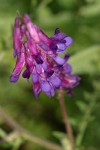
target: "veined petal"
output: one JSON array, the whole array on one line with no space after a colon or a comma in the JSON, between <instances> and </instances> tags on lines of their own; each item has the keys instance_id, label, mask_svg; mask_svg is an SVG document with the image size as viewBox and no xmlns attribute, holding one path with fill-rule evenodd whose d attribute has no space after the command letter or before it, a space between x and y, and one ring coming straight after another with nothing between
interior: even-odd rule
<instances>
[{"instance_id":1,"label":"veined petal","mask_svg":"<svg viewBox=\"0 0 100 150\"><path fill-rule=\"evenodd\" d=\"M38 51L36 47L36 45L32 40L28 40L27 43L28 48L29 48L32 55L38 55Z\"/></svg>"},{"instance_id":2,"label":"veined petal","mask_svg":"<svg viewBox=\"0 0 100 150\"><path fill-rule=\"evenodd\" d=\"M41 40L38 44L39 47L45 51L48 51L49 49L50 48L46 45L47 44L42 41Z\"/></svg>"},{"instance_id":3,"label":"veined petal","mask_svg":"<svg viewBox=\"0 0 100 150\"><path fill-rule=\"evenodd\" d=\"M38 34L39 29L36 25L31 22L31 20L27 14L25 15L23 16L25 17L23 17L27 28L30 34L34 41L39 42L40 40Z\"/></svg>"},{"instance_id":4,"label":"veined petal","mask_svg":"<svg viewBox=\"0 0 100 150\"><path fill-rule=\"evenodd\" d=\"M43 31L39 30L38 35L39 33L39 37L41 40L42 41L46 43L49 43L50 41L50 39Z\"/></svg>"},{"instance_id":5,"label":"veined petal","mask_svg":"<svg viewBox=\"0 0 100 150\"><path fill-rule=\"evenodd\" d=\"M40 84L41 83L37 82L33 84L33 91L35 96L38 97L41 91Z\"/></svg>"},{"instance_id":6,"label":"veined petal","mask_svg":"<svg viewBox=\"0 0 100 150\"><path fill-rule=\"evenodd\" d=\"M25 64L25 58L24 53L21 53L20 59L18 60L17 61L16 65L11 76L10 77L10 81L13 82L17 82L18 79L23 68Z\"/></svg>"},{"instance_id":7,"label":"veined petal","mask_svg":"<svg viewBox=\"0 0 100 150\"><path fill-rule=\"evenodd\" d=\"M44 68L45 72L47 69L47 65L45 61L42 63L43 70Z\"/></svg>"},{"instance_id":8,"label":"veined petal","mask_svg":"<svg viewBox=\"0 0 100 150\"><path fill-rule=\"evenodd\" d=\"M16 55L19 54L21 49L22 49L22 37L20 29L20 19L18 16L15 20L15 22L13 34L13 41L14 53L14 57L18 56Z\"/></svg>"},{"instance_id":9,"label":"veined petal","mask_svg":"<svg viewBox=\"0 0 100 150\"><path fill-rule=\"evenodd\" d=\"M60 81L59 77L55 76L52 76L50 80L50 81L53 85L54 87L59 88L61 85L61 79Z\"/></svg>"},{"instance_id":10,"label":"veined petal","mask_svg":"<svg viewBox=\"0 0 100 150\"><path fill-rule=\"evenodd\" d=\"M41 90L46 93L49 93L51 91L51 87L49 83L46 81L42 81L40 82L41 86Z\"/></svg>"},{"instance_id":11,"label":"veined petal","mask_svg":"<svg viewBox=\"0 0 100 150\"><path fill-rule=\"evenodd\" d=\"M36 67L36 70L39 74L42 73L42 68L39 64L35 63Z\"/></svg>"},{"instance_id":12,"label":"veined petal","mask_svg":"<svg viewBox=\"0 0 100 150\"><path fill-rule=\"evenodd\" d=\"M44 93L46 93L48 95L46 96L50 96L48 97L54 96L55 93L53 85L50 83L49 82L50 86L50 91Z\"/></svg>"},{"instance_id":13,"label":"veined petal","mask_svg":"<svg viewBox=\"0 0 100 150\"><path fill-rule=\"evenodd\" d=\"M69 88L73 88L79 84L80 78L76 75L68 75L61 81L64 83L62 83L65 87Z\"/></svg>"},{"instance_id":14,"label":"veined petal","mask_svg":"<svg viewBox=\"0 0 100 150\"><path fill-rule=\"evenodd\" d=\"M38 74L33 72L32 75L32 80L34 83L38 82L39 78L39 75Z\"/></svg>"}]
</instances>

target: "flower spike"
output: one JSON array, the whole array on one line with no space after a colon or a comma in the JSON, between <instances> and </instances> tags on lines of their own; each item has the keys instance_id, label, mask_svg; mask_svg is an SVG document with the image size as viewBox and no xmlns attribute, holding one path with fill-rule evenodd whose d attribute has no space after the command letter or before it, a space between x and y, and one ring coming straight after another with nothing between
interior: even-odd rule
<instances>
[{"instance_id":1,"label":"flower spike","mask_svg":"<svg viewBox=\"0 0 100 150\"><path fill-rule=\"evenodd\" d=\"M24 72L22 73L22 77L28 79L32 76L33 90L34 93L37 98L40 94L42 92L46 93L49 96L54 96L55 92L55 90L62 88L68 95L72 95L72 89L78 85L80 81L80 77L77 76L72 74L72 68L70 64L68 64L68 59L69 61L70 56L69 54L65 52L66 48L70 46L73 42L72 38L61 32L60 32L59 28L56 28L56 29L53 36L49 37L36 25L31 21L30 17L26 14L21 17L16 17L14 27L13 37L14 57L17 57L16 64L11 76L10 77L10 81L15 83L18 80L23 68L25 67L26 68ZM64 55L63 56L62 58L59 54L60 54Z\"/></svg>"}]
</instances>

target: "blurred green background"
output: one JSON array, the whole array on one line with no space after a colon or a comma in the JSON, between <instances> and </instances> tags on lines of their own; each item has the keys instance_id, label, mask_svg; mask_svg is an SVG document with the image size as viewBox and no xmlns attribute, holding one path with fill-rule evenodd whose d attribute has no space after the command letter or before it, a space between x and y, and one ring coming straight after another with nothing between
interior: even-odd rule
<instances>
[{"instance_id":1,"label":"blurred green background","mask_svg":"<svg viewBox=\"0 0 100 150\"><path fill-rule=\"evenodd\" d=\"M72 55L69 62L73 67L73 72L79 75L82 79L80 85L74 89L74 93L75 93L73 97L69 97L65 94L64 96L70 122L72 126L76 144L79 148L79 150L100 150L100 84L100 0L0 0L0 106L13 118L24 128L30 131L31 133L43 138L47 139L57 144L61 144L61 135L65 135L65 130L58 100L57 99L57 92L54 98L48 98L45 94L41 94L38 101L35 99L32 91L31 84L28 84L21 76L17 83L13 84L9 82L9 76L10 76L15 64L15 60L13 57L13 47L12 42L13 38L12 35L14 20L16 16L16 12L18 9L21 14L25 13L29 14L33 22L37 24L40 28L50 36L52 36L55 28L59 27L61 31L65 33L73 38L74 42L67 51ZM0 150L45 150L47 149L32 142L21 140L19 136L18 138L9 142L4 142L0 142ZM12 131L7 124L3 119L2 114L0 117L0 137L1 141L4 135L9 135Z\"/></svg>"}]
</instances>

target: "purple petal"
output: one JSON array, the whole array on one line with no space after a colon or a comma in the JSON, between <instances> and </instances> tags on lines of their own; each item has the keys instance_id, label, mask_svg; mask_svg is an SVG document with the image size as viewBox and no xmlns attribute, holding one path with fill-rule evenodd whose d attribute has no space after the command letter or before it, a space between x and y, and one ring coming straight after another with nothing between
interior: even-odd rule
<instances>
[{"instance_id":1,"label":"purple petal","mask_svg":"<svg viewBox=\"0 0 100 150\"><path fill-rule=\"evenodd\" d=\"M31 39L27 41L27 45L30 50L33 56L34 55L38 55L38 51L35 44L32 39Z\"/></svg>"},{"instance_id":2,"label":"purple petal","mask_svg":"<svg viewBox=\"0 0 100 150\"><path fill-rule=\"evenodd\" d=\"M41 81L41 90L46 93L49 93L51 91L51 87L49 83L46 81Z\"/></svg>"},{"instance_id":3,"label":"purple petal","mask_svg":"<svg viewBox=\"0 0 100 150\"><path fill-rule=\"evenodd\" d=\"M28 15L26 15L28 14L24 15L23 19L24 17L24 21L29 32L31 37L37 42L41 41L40 40L38 34L39 29L36 25L32 23Z\"/></svg>"},{"instance_id":4,"label":"purple petal","mask_svg":"<svg viewBox=\"0 0 100 150\"><path fill-rule=\"evenodd\" d=\"M40 41L44 41L43 42L48 44L50 41L50 39L43 31L39 30L38 34L40 39L42 40Z\"/></svg>"},{"instance_id":5,"label":"purple petal","mask_svg":"<svg viewBox=\"0 0 100 150\"><path fill-rule=\"evenodd\" d=\"M42 41L41 40L38 44L44 51L48 51L49 49L47 45Z\"/></svg>"},{"instance_id":6,"label":"purple petal","mask_svg":"<svg viewBox=\"0 0 100 150\"><path fill-rule=\"evenodd\" d=\"M55 43L52 43L50 46L51 51L52 50L55 50L56 51L58 47L57 46Z\"/></svg>"},{"instance_id":7,"label":"purple petal","mask_svg":"<svg viewBox=\"0 0 100 150\"><path fill-rule=\"evenodd\" d=\"M50 83L51 90L48 92L45 93L50 97L50 96L54 96L55 92L54 93L54 88Z\"/></svg>"},{"instance_id":8,"label":"purple petal","mask_svg":"<svg viewBox=\"0 0 100 150\"><path fill-rule=\"evenodd\" d=\"M72 68L70 64L65 64L64 67L64 73L68 74L67 73L69 74L70 73L72 72Z\"/></svg>"},{"instance_id":9,"label":"purple petal","mask_svg":"<svg viewBox=\"0 0 100 150\"><path fill-rule=\"evenodd\" d=\"M66 48L66 44L60 43L57 44L57 49L62 51L63 50L67 49Z\"/></svg>"},{"instance_id":10,"label":"purple petal","mask_svg":"<svg viewBox=\"0 0 100 150\"><path fill-rule=\"evenodd\" d=\"M63 58L59 56L56 56L52 58L56 61L57 64L61 65L65 64L66 60L67 62L68 56L67 54L64 58Z\"/></svg>"},{"instance_id":11,"label":"purple petal","mask_svg":"<svg viewBox=\"0 0 100 150\"><path fill-rule=\"evenodd\" d=\"M40 56L35 56L36 63L39 64L43 64L43 61Z\"/></svg>"},{"instance_id":12,"label":"purple petal","mask_svg":"<svg viewBox=\"0 0 100 150\"><path fill-rule=\"evenodd\" d=\"M44 68L45 72L47 69L47 65L45 61L42 63L43 70Z\"/></svg>"},{"instance_id":13,"label":"purple petal","mask_svg":"<svg viewBox=\"0 0 100 150\"><path fill-rule=\"evenodd\" d=\"M56 34L52 37L50 38L53 40L59 40L57 41L64 39L66 36L67 35L61 32L57 34Z\"/></svg>"},{"instance_id":14,"label":"purple petal","mask_svg":"<svg viewBox=\"0 0 100 150\"><path fill-rule=\"evenodd\" d=\"M65 62L66 61L62 58L63 57L57 56L53 58L59 65L63 65Z\"/></svg>"},{"instance_id":15,"label":"purple petal","mask_svg":"<svg viewBox=\"0 0 100 150\"><path fill-rule=\"evenodd\" d=\"M55 34L61 33L60 32L59 28L56 28L55 31L54 35Z\"/></svg>"},{"instance_id":16,"label":"purple petal","mask_svg":"<svg viewBox=\"0 0 100 150\"><path fill-rule=\"evenodd\" d=\"M36 70L39 74L42 73L42 68L39 64L35 63L36 65Z\"/></svg>"},{"instance_id":17,"label":"purple petal","mask_svg":"<svg viewBox=\"0 0 100 150\"><path fill-rule=\"evenodd\" d=\"M17 75L11 75L10 78L10 82L15 82L13 83L17 82L18 78L19 80L19 74Z\"/></svg>"},{"instance_id":18,"label":"purple petal","mask_svg":"<svg viewBox=\"0 0 100 150\"><path fill-rule=\"evenodd\" d=\"M22 53L20 59L18 60L17 61L16 65L11 76L10 77L10 81L13 82L17 82L18 79L23 68L25 64L25 58L24 53Z\"/></svg>"},{"instance_id":19,"label":"purple petal","mask_svg":"<svg viewBox=\"0 0 100 150\"><path fill-rule=\"evenodd\" d=\"M36 73L32 73L32 80L34 83L38 82L39 78L39 75Z\"/></svg>"},{"instance_id":20,"label":"purple petal","mask_svg":"<svg viewBox=\"0 0 100 150\"><path fill-rule=\"evenodd\" d=\"M59 88L61 85L61 80L56 76L52 76L54 77L51 77L50 81L53 85L54 87Z\"/></svg>"},{"instance_id":21,"label":"purple petal","mask_svg":"<svg viewBox=\"0 0 100 150\"><path fill-rule=\"evenodd\" d=\"M51 86L51 96L54 96L55 93L54 88L55 87Z\"/></svg>"},{"instance_id":22,"label":"purple petal","mask_svg":"<svg viewBox=\"0 0 100 150\"><path fill-rule=\"evenodd\" d=\"M39 82L35 83L33 85L33 91L36 97L38 97L41 91L40 84Z\"/></svg>"},{"instance_id":23,"label":"purple petal","mask_svg":"<svg viewBox=\"0 0 100 150\"><path fill-rule=\"evenodd\" d=\"M65 43L67 47L71 45L73 41L72 38L67 36L66 38L65 36L64 40L67 42Z\"/></svg>"},{"instance_id":24,"label":"purple petal","mask_svg":"<svg viewBox=\"0 0 100 150\"><path fill-rule=\"evenodd\" d=\"M26 29L26 26L23 24L20 26L21 36L24 37Z\"/></svg>"},{"instance_id":25,"label":"purple petal","mask_svg":"<svg viewBox=\"0 0 100 150\"><path fill-rule=\"evenodd\" d=\"M76 75L70 75L66 76L66 77L63 81L63 85L68 88L73 88L79 84L80 78Z\"/></svg>"},{"instance_id":26,"label":"purple petal","mask_svg":"<svg viewBox=\"0 0 100 150\"><path fill-rule=\"evenodd\" d=\"M27 13L26 15L25 13L24 18L25 23L27 23L31 21L30 17L29 17Z\"/></svg>"},{"instance_id":27,"label":"purple petal","mask_svg":"<svg viewBox=\"0 0 100 150\"><path fill-rule=\"evenodd\" d=\"M53 75L54 71L53 70L49 70L51 71L46 72L47 78L51 77Z\"/></svg>"},{"instance_id":28,"label":"purple petal","mask_svg":"<svg viewBox=\"0 0 100 150\"><path fill-rule=\"evenodd\" d=\"M22 75L24 79L25 78L29 79L30 77L30 72L26 69L23 73Z\"/></svg>"},{"instance_id":29,"label":"purple petal","mask_svg":"<svg viewBox=\"0 0 100 150\"><path fill-rule=\"evenodd\" d=\"M15 22L13 34L13 41L14 53L14 57L18 56L16 55L19 54L22 47L22 38L20 28L20 18L17 17L15 20Z\"/></svg>"}]
</instances>

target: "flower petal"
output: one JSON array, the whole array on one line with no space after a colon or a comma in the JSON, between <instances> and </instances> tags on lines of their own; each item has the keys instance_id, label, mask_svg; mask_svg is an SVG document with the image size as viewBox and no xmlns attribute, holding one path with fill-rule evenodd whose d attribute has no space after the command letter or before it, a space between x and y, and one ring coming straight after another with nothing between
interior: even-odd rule
<instances>
[{"instance_id":1,"label":"flower petal","mask_svg":"<svg viewBox=\"0 0 100 150\"><path fill-rule=\"evenodd\" d=\"M57 50L60 50L58 51L62 50L61 51L67 49L66 48L66 44L62 43L58 43L57 46Z\"/></svg>"},{"instance_id":2,"label":"flower petal","mask_svg":"<svg viewBox=\"0 0 100 150\"><path fill-rule=\"evenodd\" d=\"M28 15L26 15L28 14L24 15L23 19L24 17L24 21L29 32L32 38L37 42L41 41L40 40L38 34L39 29L36 25L32 23Z\"/></svg>"},{"instance_id":3,"label":"flower petal","mask_svg":"<svg viewBox=\"0 0 100 150\"><path fill-rule=\"evenodd\" d=\"M64 83L62 83L65 87L69 88L73 88L77 86L79 84L80 78L76 75L68 75L61 81Z\"/></svg>"},{"instance_id":4,"label":"flower petal","mask_svg":"<svg viewBox=\"0 0 100 150\"><path fill-rule=\"evenodd\" d=\"M41 90L44 92L49 93L51 91L51 87L49 83L46 81L41 81L40 85L41 83Z\"/></svg>"},{"instance_id":5,"label":"flower petal","mask_svg":"<svg viewBox=\"0 0 100 150\"><path fill-rule=\"evenodd\" d=\"M23 73L22 75L24 79L25 78L29 79L30 77L30 72L26 69Z\"/></svg>"},{"instance_id":6,"label":"flower petal","mask_svg":"<svg viewBox=\"0 0 100 150\"><path fill-rule=\"evenodd\" d=\"M61 33L60 32L59 28L56 28L55 31L54 35L55 34Z\"/></svg>"},{"instance_id":7,"label":"flower petal","mask_svg":"<svg viewBox=\"0 0 100 150\"><path fill-rule=\"evenodd\" d=\"M27 43L28 48L29 48L32 55L38 55L38 51L36 47L36 45L32 40L28 40Z\"/></svg>"},{"instance_id":8,"label":"flower petal","mask_svg":"<svg viewBox=\"0 0 100 150\"><path fill-rule=\"evenodd\" d=\"M25 64L25 58L24 53L22 53L19 60L17 60L17 62L12 74L10 77L10 81L13 82L17 82L18 79L23 68Z\"/></svg>"},{"instance_id":9,"label":"flower petal","mask_svg":"<svg viewBox=\"0 0 100 150\"><path fill-rule=\"evenodd\" d=\"M64 65L65 63L69 58L69 54L66 54L64 58L61 57L57 55L58 56L53 57L53 58L56 62L56 63L60 65Z\"/></svg>"},{"instance_id":10,"label":"flower petal","mask_svg":"<svg viewBox=\"0 0 100 150\"><path fill-rule=\"evenodd\" d=\"M58 78L60 77L54 76L52 77L51 77L50 81L53 85L54 87L59 88L61 85L61 80Z\"/></svg>"},{"instance_id":11,"label":"flower petal","mask_svg":"<svg viewBox=\"0 0 100 150\"><path fill-rule=\"evenodd\" d=\"M38 44L39 47L45 51L48 51L49 49L47 45L45 45L47 44L42 41L41 40Z\"/></svg>"},{"instance_id":12,"label":"flower petal","mask_svg":"<svg viewBox=\"0 0 100 150\"><path fill-rule=\"evenodd\" d=\"M43 61L39 55L37 56L36 54L35 59L37 64L43 64Z\"/></svg>"},{"instance_id":13,"label":"flower petal","mask_svg":"<svg viewBox=\"0 0 100 150\"><path fill-rule=\"evenodd\" d=\"M63 39L67 42L65 43L67 47L71 45L73 41L71 37L68 36Z\"/></svg>"},{"instance_id":14,"label":"flower petal","mask_svg":"<svg viewBox=\"0 0 100 150\"><path fill-rule=\"evenodd\" d=\"M35 96L38 97L41 91L40 84L39 82L35 83L33 85L33 91Z\"/></svg>"},{"instance_id":15,"label":"flower petal","mask_svg":"<svg viewBox=\"0 0 100 150\"><path fill-rule=\"evenodd\" d=\"M54 71L55 70L51 70L46 72L47 78L51 77L53 75Z\"/></svg>"},{"instance_id":16,"label":"flower petal","mask_svg":"<svg viewBox=\"0 0 100 150\"><path fill-rule=\"evenodd\" d=\"M43 70L44 68L45 72L47 69L47 65L45 61L42 63Z\"/></svg>"},{"instance_id":17,"label":"flower petal","mask_svg":"<svg viewBox=\"0 0 100 150\"><path fill-rule=\"evenodd\" d=\"M19 54L22 47L22 38L20 28L20 19L18 16L15 20L15 22L13 34L13 41L14 53L14 57L15 57Z\"/></svg>"},{"instance_id":18,"label":"flower petal","mask_svg":"<svg viewBox=\"0 0 100 150\"><path fill-rule=\"evenodd\" d=\"M72 68L71 65L66 63L64 66L64 73L68 74L72 72Z\"/></svg>"},{"instance_id":19,"label":"flower petal","mask_svg":"<svg viewBox=\"0 0 100 150\"><path fill-rule=\"evenodd\" d=\"M32 73L32 80L34 83L38 82L39 78L39 75L36 73Z\"/></svg>"}]
</instances>

